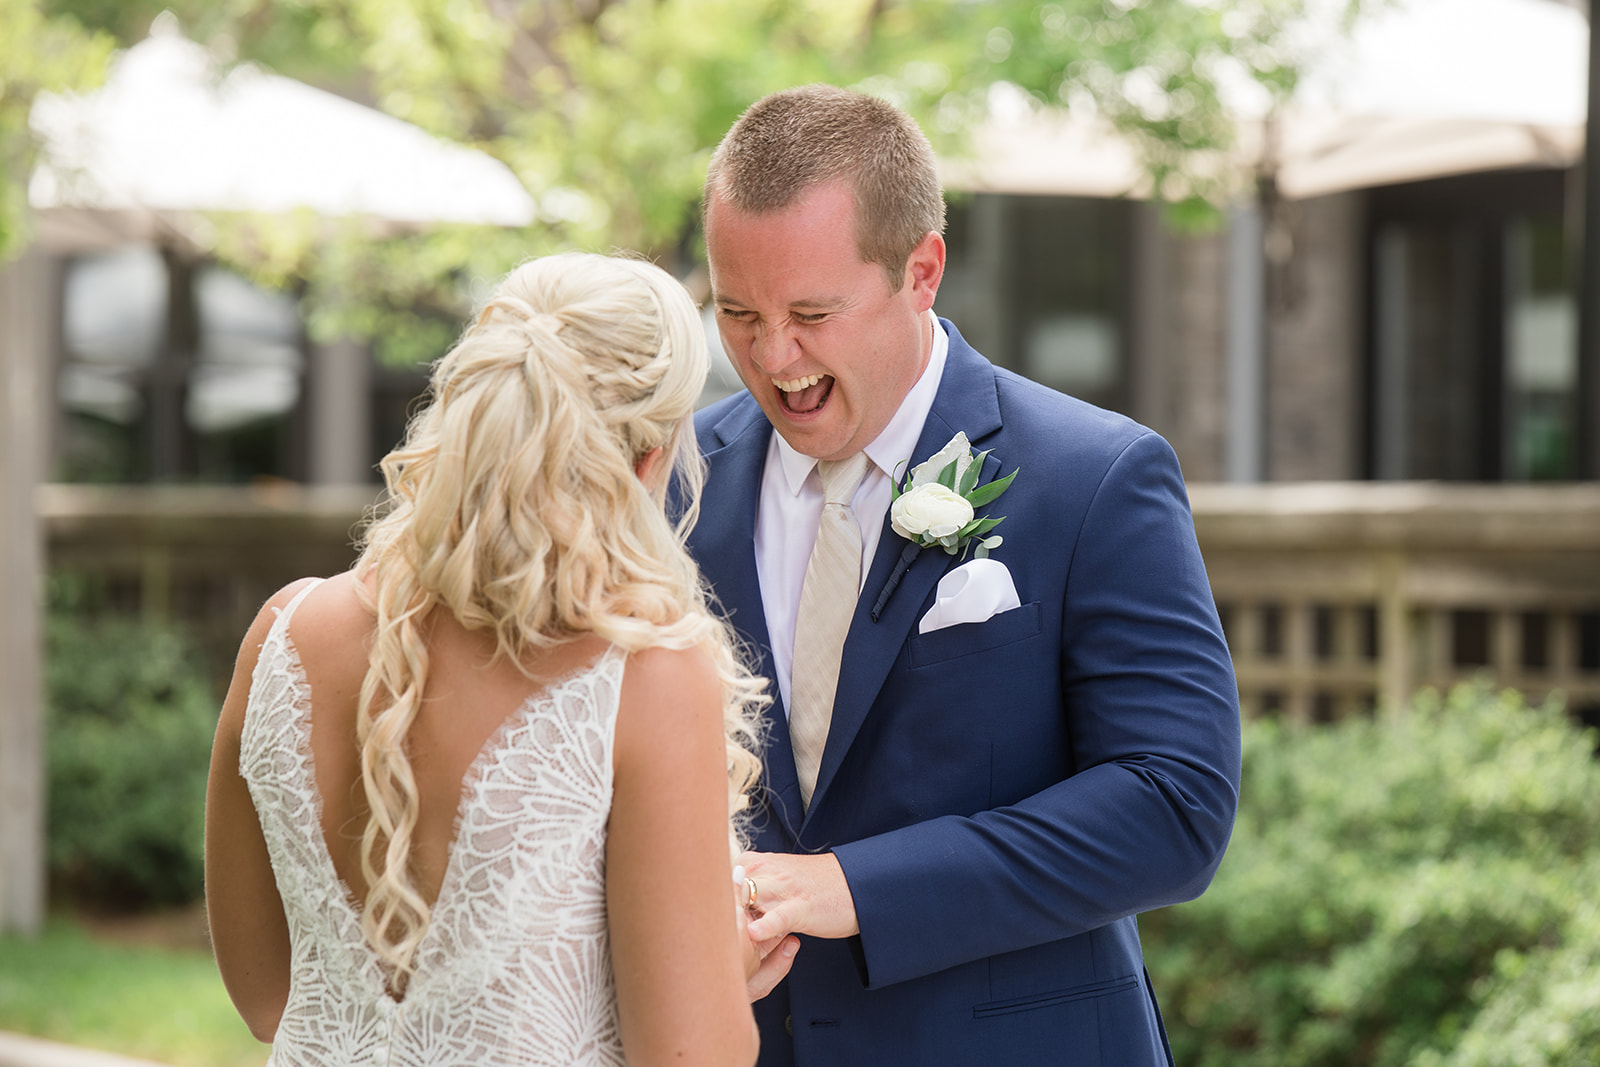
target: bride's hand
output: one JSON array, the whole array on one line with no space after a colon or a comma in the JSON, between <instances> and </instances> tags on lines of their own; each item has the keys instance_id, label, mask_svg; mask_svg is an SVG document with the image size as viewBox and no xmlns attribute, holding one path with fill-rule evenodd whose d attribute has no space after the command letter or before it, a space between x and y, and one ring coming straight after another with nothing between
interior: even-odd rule
<instances>
[{"instance_id":1,"label":"bride's hand","mask_svg":"<svg viewBox=\"0 0 1600 1067\"><path fill-rule=\"evenodd\" d=\"M749 889L743 877L743 868L735 868L735 894L738 929L743 948L747 992L751 1003L767 996L788 973L799 947L799 939L792 935L781 936L760 942L753 941L748 934L749 919L760 914L749 907Z\"/></svg>"},{"instance_id":2,"label":"bride's hand","mask_svg":"<svg viewBox=\"0 0 1600 1067\"><path fill-rule=\"evenodd\" d=\"M747 993L752 1003L765 997L787 976L799 947L799 939L792 934L781 938L759 943L749 942L759 957L759 965L754 972L750 972L747 965Z\"/></svg>"}]
</instances>

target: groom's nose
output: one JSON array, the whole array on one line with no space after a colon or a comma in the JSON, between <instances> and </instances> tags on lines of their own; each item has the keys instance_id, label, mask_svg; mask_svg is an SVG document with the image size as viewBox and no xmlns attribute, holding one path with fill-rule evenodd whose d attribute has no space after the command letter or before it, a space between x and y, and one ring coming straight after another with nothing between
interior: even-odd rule
<instances>
[{"instance_id":1,"label":"groom's nose","mask_svg":"<svg viewBox=\"0 0 1600 1067\"><path fill-rule=\"evenodd\" d=\"M757 323L751 349L752 360L761 371L773 377L782 377L781 371L795 363L802 353L792 327L784 321L773 323Z\"/></svg>"}]
</instances>

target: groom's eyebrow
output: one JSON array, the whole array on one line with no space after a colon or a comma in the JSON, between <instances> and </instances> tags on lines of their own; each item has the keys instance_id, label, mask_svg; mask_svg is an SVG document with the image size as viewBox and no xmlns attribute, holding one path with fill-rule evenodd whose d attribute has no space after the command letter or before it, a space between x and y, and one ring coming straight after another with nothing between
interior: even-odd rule
<instances>
[{"instance_id":1,"label":"groom's eyebrow","mask_svg":"<svg viewBox=\"0 0 1600 1067\"><path fill-rule=\"evenodd\" d=\"M799 298L786 306L790 310L836 310L849 304L851 300L845 296ZM714 304L753 310L752 306L736 298L713 291L711 298Z\"/></svg>"}]
</instances>

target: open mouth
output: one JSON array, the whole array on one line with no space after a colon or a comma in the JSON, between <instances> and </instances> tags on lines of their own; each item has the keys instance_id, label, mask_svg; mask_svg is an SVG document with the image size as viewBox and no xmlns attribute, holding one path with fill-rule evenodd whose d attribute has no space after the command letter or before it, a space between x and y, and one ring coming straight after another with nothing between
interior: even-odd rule
<instances>
[{"instance_id":1,"label":"open mouth","mask_svg":"<svg viewBox=\"0 0 1600 1067\"><path fill-rule=\"evenodd\" d=\"M816 374L791 380L772 379L774 386L778 389L781 402L786 411L796 414L806 414L821 409L831 392L835 379L829 375Z\"/></svg>"}]
</instances>

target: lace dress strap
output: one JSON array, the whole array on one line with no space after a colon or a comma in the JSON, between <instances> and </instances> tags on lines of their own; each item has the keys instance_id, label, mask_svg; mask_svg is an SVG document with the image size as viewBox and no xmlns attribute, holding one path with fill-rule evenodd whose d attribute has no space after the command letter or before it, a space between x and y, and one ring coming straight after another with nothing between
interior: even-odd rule
<instances>
[{"instance_id":1,"label":"lace dress strap","mask_svg":"<svg viewBox=\"0 0 1600 1067\"><path fill-rule=\"evenodd\" d=\"M278 615L274 622L274 627L287 627L289 619L304 598L325 580L320 577L313 577L307 583L282 609L277 609Z\"/></svg>"},{"instance_id":2,"label":"lace dress strap","mask_svg":"<svg viewBox=\"0 0 1600 1067\"><path fill-rule=\"evenodd\" d=\"M275 711L293 717L302 712L309 712L308 694L301 678L298 656L287 636L287 630L291 617L308 594L323 582L324 578L314 577L281 608L273 608L276 615L262 644L253 676L243 730L243 750L241 754L241 773L245 773L252 737L262 729L259 720L264 714Z\"/></svg>"}]
</instances>

